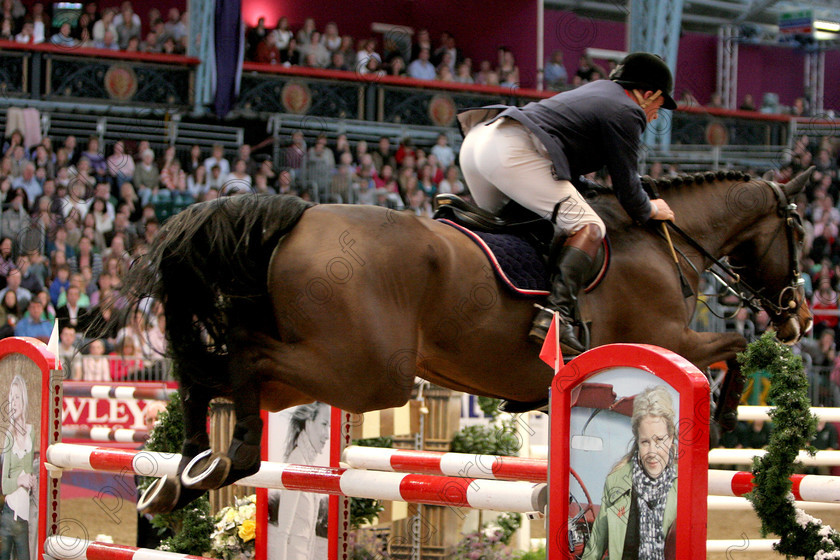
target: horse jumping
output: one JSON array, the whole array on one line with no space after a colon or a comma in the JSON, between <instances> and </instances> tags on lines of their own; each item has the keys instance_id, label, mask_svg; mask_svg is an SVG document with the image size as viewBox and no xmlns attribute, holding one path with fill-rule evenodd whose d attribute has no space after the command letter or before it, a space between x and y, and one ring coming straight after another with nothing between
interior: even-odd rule
<instances>
[{"instance_id":1,"label":"horse jumping","mask_svg":"<svg viewBox=\"0 0 840 560\"><path fill-rule=\"evenodd\" d=\"M167 221L147 254L134 266L123 287L129 310L148 294L163 301L174 369L181 382L187 432L178 479L164 478L150 488L143 501L150 513L182 506L209 489L229 484L259 469L260 409L277 410L317 400L357 413L402 405L409 398L416 376L455 390L524 402L545 400L553 375L527 337L534 312L533 301L512 295L495 277L483 252L458 230L434 220L372 206L346 205L313 205L292 197L237 196L192 206ZM727 256L771 317L780 341L792 343L811 327L811 317L798 276L798 249L803 236L789 204L810 179L807 171L783 186L736 173L700 174L656 186L676 213L679 225L716 259ZM697 297L685 297L669 248L655 227L632 224L613 196L604 194L591 203L607 225L613 253L609 271L600 286L581 298L582 315L591 322L591 345L624 342L655 344L680 354L700 368L734 357L747 343L736 333L698 333L688 328ZM232 397L238 420L228 454L210 454L205 424L209 400L218 396ZM699 274L713 262L675 237L694 294L698 293Z\"/></svg>"}]
</instances>

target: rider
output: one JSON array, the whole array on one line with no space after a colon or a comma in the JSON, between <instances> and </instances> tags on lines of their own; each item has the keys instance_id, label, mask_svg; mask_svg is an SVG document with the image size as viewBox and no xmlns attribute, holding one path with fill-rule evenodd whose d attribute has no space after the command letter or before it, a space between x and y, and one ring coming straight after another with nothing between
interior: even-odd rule
<instances>
[{"instance_id":1,"label":"rider","mask_svg":"<svg viewBox=\"0 0 840 560\"><path fill-rule=\"evenodd\" d=\"M576 338L572 324L577 293L589 276L598 250L606 231L604 223L577 190L588 182L582 176L607 166L616 196L629 216L641 224L651 219L674 220L674 213L662 199L651 201L641 186L637 164L641 137L647 123L657 118L659 108L674 109L676 104L671 96L673 81L668 65L656 55L639 52L627 55L609 77L522 107L498 105L464 111L458 118L465 137L460 152L461 167L473 198L480 207L496 213L510 200L554 222L567 237L552 274L552 289L545 307L538 312L528 337L537 343L544 341L555 311L559 312L561 323L560 341L565 354L575 354L586 350Z\"/></svg>"}]
</instances>

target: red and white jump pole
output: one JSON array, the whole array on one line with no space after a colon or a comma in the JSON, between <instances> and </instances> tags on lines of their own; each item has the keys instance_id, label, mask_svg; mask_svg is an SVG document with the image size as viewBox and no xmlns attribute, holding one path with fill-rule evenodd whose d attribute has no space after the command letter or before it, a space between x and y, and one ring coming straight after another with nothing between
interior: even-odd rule
<instances>
[{"instance_id":1,"label":"red and white jump pole","mask_svg":"<svg viewBox=\"0 0 840 560\"><path fill-rule=\"evenodd\" d=\"M352 468L383 471L423 473L429 475L468 476L481 479L522 480L538 483L547 481L547 460L488 455L449 453L349 446L344 450L342 461ZM793 484L792 492L797 501L840 503L840 477L813 475L793 475L791 479ZM754 488L752 473L720 470L708 470L709 483L708 494L712 496L743 496Z\"/></svg>"},{"instance_id":2,"label":"red and white jump pole","mask_svg":"<svg viewBox=\"0 0 840 560\"><path fill-rule=\"evenodd\" d=\"M209 560L204 557L126 546L108 543L94 542L81 539L63 536L49 536L44 543L44 556L58 560Z\"/></svg>"},{"instance_id":3,"label":"red and white jump pole","mask_svg":"<svg viewBox=\"0 0 840 560\"><path fill-rule=\"evenodd\" d=\"M359 497L457 507L476 508L496 511L526 513L543 511L547 501L547 485L518 481L504 481L359 470L342 468L310 466L263 462L258 473L240 480L236 485L275 489L284 489L354 497ZM47 447L46 458L50 468L91 470L148 476L177 476L177 468L181 459L180 455L130 450L118 450L81 445L57 443Z\"/></svg>"},{"instance_id":4,"label":"red and white jump pole","mask_svg":"<svg viewBox=\"0 0 840 560\"><path fill-rule=\"evenodd\" d=\"M122 428L100 427L62 427L62 438L75 439L85 439L96 442L137 443L143 443L149 438L149 431L145 430Z\"/></svg>"},{"instance_id":5,"label":"red and white jump pole","mask_svg":"<svg viewBox=\"0 0 840 560\"><path fill-rule=\"evenodd\" d=\"M141 387L115 383L99 383L79 381L63 381L63 393L65 397L94 398L128 400L132 399L139 400L168 400L170 395L178 391L165 383L153 384L145 384Z\"/></svg>"},{"instance_id":6,"label":"red and white jump pole","mask_svg":"<svg viewBox=\"0 0 840 560\"><path fill-rule=\"evenodd\" d=\"M496 480L523 481L542 483L547 481L548 464L546 460L504 456L407 450L353 446L349 446L343 450L342 462L353 468L382 471L403 472Z\"/></svg>"}]
</instances>

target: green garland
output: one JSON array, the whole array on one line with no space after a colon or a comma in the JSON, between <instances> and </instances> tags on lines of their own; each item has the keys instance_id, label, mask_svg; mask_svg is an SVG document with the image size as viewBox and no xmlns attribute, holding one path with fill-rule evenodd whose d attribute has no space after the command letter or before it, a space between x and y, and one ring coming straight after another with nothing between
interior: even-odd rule
<instances>
[{"instance_id":1,"label":"green garland","mask_svg":"<svg viewBox=\"0 0 840 560\"><path fill-rule=\"evenodd\" d=\"M778 344L771 333L767 333L749 346L738 358L745 376L759 370L767 371L772 379L768 400L775 405L770 414L774 425L765 456L754 459L752 471L755 481L755 489L747 496L761 520L763 536L771 532L781 537L776 550L784 555L822 560L840 559L840 534L817 519L796 508L792 497L790 477L793 473L799 450L804 449L813 456L816 450L811 444L816 431L816 417L810 413L810 404L807 393L808 382L800 357L793 354L789 347Z\"/></svg>"}]
</instances>

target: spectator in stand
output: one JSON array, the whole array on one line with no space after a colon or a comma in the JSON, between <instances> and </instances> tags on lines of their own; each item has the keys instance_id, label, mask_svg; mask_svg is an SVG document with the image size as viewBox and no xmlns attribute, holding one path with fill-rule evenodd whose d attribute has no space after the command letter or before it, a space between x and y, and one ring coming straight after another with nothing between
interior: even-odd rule
<instances>
[{"instance_id":1,"label":"spectator in stand","mask_svg":"<svg viewBox=\"0 0 840 560\"><path fill-rule=\"evenodd\" d=\"M561 50L555 50L552 54L549 62L545 65L544 76L545 87L550 90L559 91L566 87L568 80L568 74L563 61L563 54Z\"/></svg>"},{"instance_id":2,"label":"spectator in stand","mask_svg":"<svg viewBox=\"0 0 840 560\"><path fill-rule=\"evenodd\" d=\"M65 379L70 379L76 355L78 352L76 329L69 325L66 325L60 328L59 343L59 357L62 367L64 373Z\"/></svg>"},{"instance_id":3,"label":"spectator in stand","mask_svg":"<svg viewBox=\"0 0 840 560\"><path fill-rule=\"evenodd\" d=\"M164 25L164 30L166 34L177 42L180 42L183 38L187 36L187 26L182 20L180 10L176 7L171 7L168 11L167 19Z\"/></svg>"},{"instance_id":4,"label":"spectator in stand","mask_svg":"<svg viewBox=\"0 0 840 560\"><path fill-rule=\"evenodd\" d=\"M716 92L711 95L710 101L705 107L712 108L724 108L722 97L720 93Z\"/></svg>"},{"instance_id":5,"label":"spectator in stand","mask_svg":"<svg viewBox=\"0 0 840 560\"><path fill-rule=\"evenodd\" d=\"M440 46L434 52L431 61L437 66L443 63L447 64L454 76L456 66L463 58L460 49L456 48L454 36L450 33L445 31L440 35Z\"/></svg>"},{"instance_id":6,"label":"spectator in stand","mask_svg":"<svg viewBox=\"0 0 840 560\"><path fill-rule=\"evenodd\" d=\"M327 67L327 69L332 70L336 70L345 71L349 70L349 66L347 65L346 60L343 53L339 51L331 53L330 63Z\"/></svg>"},{"instance_id":7,"label":"spectator in stand","mask_svg":"<svg viewBox=\"0 0 840 560\"><path fill-rule=\"evenodd\" d=\"M278 50L282 51L288 48L291 39L293 39L294 35L289 26L288 20L286 16L282 16L278 21L276 28L270 34L276 45Z\"/></svg>"},{"instance_id":8,"label":"spectator in stand","mask_svg":"<svg viewBox=\"0 0 840 560\"><path fill-rule=\"evenodd\" d=\"M196 200L207 191L209 187L207 177L207 173L206 168L202 165L195 169L187 178L187 190Z\"/></svg>"},{"instance_id":9,"label":"spectator in stand","mask_svg":"<svg viewBox=\"0 0 840 560\"><path fill-rule=\"evenodd\" d=\"M296 37L298 44L303 45L308 44L310 41L311 34L316 31L316 24L314 18L310 17L306 17L304 21L302 28L297 32Z\"/></svg>"},{"instance_id":10,"label":"spectator in stand","mask_svg":"<svg viewBox=\"0 0 840 560\"><path fill-rule=\"evenodd\" d=\"M398 77L402 77L406 76L407 69L404 58L400 55L396 55L391 58L386 66L385 70L388 75Z\"/></svg>"},{"instance_id":11,"label":"spectator in stand","mask_svg":"<svg viewBox=\"0 0 840 560\"><path fill-rule=\"evenodd\" d=\"M254 56L254 61L259 63L276 64L281 64L281 53L274 40L271 36L267 36L257 45Z\"/></svg>"},{"instance_id":12,"label":"spectator in stand","mask_svg":"<svg viewBox=\"0 0 840 560\"><path fill-rule=\"evenodd\" d=\"M94 339L89 344L87 350L87 354L83 354L80 359L75 360L75 368L72 375L73 380L101 382L108 382L112 381L108 359L105 355L105 342L101 339Z\"/></svg>"},{"instance_id":13,"label":"spectator in stand","mask_svg":"<svg viewBox=\"0 0 840 560\"><path fill-rule=\"evenodd\" d=\"M11 237L5 236L0 239L0 280L3 286L6 286L8 273L15 268L15 262L13 254L13 243Z\"/></svg>"},{"instance_id":14,"label":"spectator in stand","mask_svg":"<svg viewBox=\"0 0 840 560\"><path fill-rule=\"evenodd\" d=\"M22 287L30 291L30 293L37 293L43 290L44 286L43 282L38 275L34 273L32 269L29 255L22 255L17 259L18 269L21 274L21 287Z\"/></svg>"},{"instance_id":15,"label":"spectator in stand","mask_svg":"<svg viewBox=\"0 0 840 560\"><path fill-rule=\"evenodd\" d=\"M182 160L182 168L188 173L192 173L199 167L203 167L203 162L201 146L198 144L194 144L190 149L189 155Z\"/></svg>"},{"instance_id":16,"label":"spectator in stand","mask_svg":"<svg viewBox=\"0 0 840 560\"><path fill-rule=\"evenodd\" d=\"M390 139L386 136L381 136L378 141L377 148L371 155L377 170L381 170L384 165L389 165L393 168L397 168L397 163L391 149Z\"/></svg>"},{"instance_id":17,"label":"spectator in stand","mask_svg":"<svg viewBox=\"0 0 840 560\"><path fill-rule=\"evenodd\" d=\"M27 161L23 168L23 172L20 177L13 178L11 187L14 189L22 189L26 194L27 200L34 200L43 193L43 189L41 183L36 179L35 175L36 167L34 163Z\"/></svg>"},{"instance_id":18,"label":"spectator in stand","mask_svg":"<svg viewBox=\"0 0 840 560\"><path fill-rule=\"evenodd\" d=\"M15 29L13 21L8 19L3 19L0 22L0 40L12 41L15 37Z\"/></svg>"},{"instance_id":19,"label":"spectator in stand","mask_svg":"<svg viewBox=\"0 0 840 560\"><path fill-rule=\"evenodd\" d=\"M86 313L87 315L87 308L80 305L81 289L75 285L70 285L66 291L66 303L56 309L56 317L59 322L59 326L69 325L73 327L78 331L84 331L87 326Z\"/></svg>"},{"instance_id":20,"label":"spectator in stand","mask_svg":"<svg viewBox=\"0 0 840 560\"><path fill-rule=\"evenodd\" d=\"M412 45L411 58L412 61L418 58L421 49L425 48L431 53L433 49L429 32L427 29L420 29L417 34L416 42Z\"/></svg>"},{"instance_id":21,"label":"spectator in stand","mask_svg":"<svg viewBox=\"0 0 840 560\"><path fill-rule=\"evenodd\" d=\"M32 162L35 166L36 170L40 169L44 169L45 177L48 179L55 179L55 164L43 144L40 144L34 148L34 153L32 158Z\"/></svg>"},{"instance_id":22,"label":"spectator in stand","mask_svg":"<svg viewBox=\"0 0 840 560\"><path fill-rule=\"evenodd\" d=\"M792 108L791 106L790 114L795 117L805 117L810 116L810 112L808 108L807 100L803 97L797 97L794 101Z\"/></svg>"},{"instance_id":23,"label":"spectator in stand","mask_svg":"<svg viewBox=\"0 0 840 560\"><path fill-rule=\"evenodd\" d=\"M290 145L284 148L283 152L284 156L285 166L292 171L293 179L297 179L303 167L307 149L302 131L295 131L292 135Z\"/></svg>"},{"instance_id":24,"label":"spectator in stand","mask_svg":"<svg viewBox=\"0 0 840 560\"><path fill-rule=\"evenodd\" d=\"M465 191L464 183L460 180L459 169L454 165L450 165L445 172L445 178L439 183L438 190L439 193L450 193L460 195Z\"/></svg>"},{"instance_id":25,"label":"spectator in stand","mask_svg":"<svg viewBox=\"0 0 840 560\"><path fill-rule=\"evenodd\" d=\"M25 192L22 188L18 188L10 192L6 200L8 207L2 214L2 231L6 234L11 235L17 238L21 233L29 224L29 216L24 204L26 196Z\"/></svg>"},{"instance_id":26,"label":"spectator in stand","mask_svg":"<svg viewBox=\"0 0 840 560\"><path fill-rule=\"evenodd\" d=\"M92 39L95 41L104 41L106 31L110 31L114 37L118 37L119 33L114 22L115 17L117 13L116 9L112 8L108 8L103 11L102 18L94 23L92 30Z\"/></svg>"},{"instance_id":27,"label":"spectator in stand","mask_svg":"<svg viewBox=\"0 0 840 560\"><path fill-rule=\"evenodd\" d=\"M110 369L111 379L115 381L124 380L137 380L139 375L143 370L144 365L142 358L138 356L139 353L132 338L128 337L123 339L115 345L114 351L110 353L108 361Z\"/></svg>"},{"instance_id":28,"label":"spectator in stand","mask_svg":"<svg viewBox=\"0 0 840 560\"><path fill-rule=\"evenodd\" d=\"M455 81L453 73L449 66L444 61L436 70L436 79L437 81L453 83Z\"/></svg>"},{"instance_id":29,"label":"spectator in stand","mask_svg":"<svg viewBox=\"0 0 840 560\"><path fill-rule=\"evenodd\" d=\"M247 162L241 158L234 161L233 171L229 174L222 191L222 194L228 194L235 186L238 193L245 193L252 192L252 177L247 171Z\"/></svg>"},{"instance_id":30,"label":"spectator in stand","mask_svg":"<svg viewBox=\"0 0 840 560\"><path fill-rule=\"evenodd\" d=\"M140 52L149 53L159 53L160 51L158 44L158 35L154 31L150 31L146 36L145 40L141 42L140 47Z\"/></svg>"},{"instance_id":31,"label":"spectator in stand","mask_svg":"<svg viewBox=\"0 0 840 560\"><path fill-rule=\"evenodd\" d=\"M498 75L492 70L491 63L484 59L479 66L479 70L475 76L474 82L479 85L498 85Z\"/></svg>"},{"instance_id":32,"label":"spectator in stand","mask_svg":"<svg viewBox=\"0 0 840 560\"><path fill-rule=\"evenodd\" d=\"M321 42L330 53L337 52L341 48L342 40L341 36L339 34L338 28L336 23L331 21L326 24L323 36L321 38Z\"/></svg>"},{"instance_id":33,"label":"spectator in stand","mask_svg":"<svg viewBox=\"0 0 840 560\"><path fill-rule=\"evenodd\" d=\"M230 164L224 156L224 145L216 143L212 147L211 156L204 160L204 166L207 171L211 171L213 166L218 165L220 168L223 175L226 176L230 173Z\"/></svg>"},{"instance_id":34,"label":"spectator in stand","mask_svg":"<svg viewBox=\"0 0 840 560\"><path fill-rule=\"evenodd\" d=\"M15 332L15 326L22 316L22 313L18 304L16 294L12 291L7 291L0 299L0 338L5 338L14 336Z\"/></svg>"},{"instance_id":35,"label":"spectator in stand","mask_svg":"<svg viewBox=\"0 0 840 560\"><path fill-rule=\"evenodd\" d=\"M119 140L114 144L112 154L106 159L106 166L109 174L118 192L124 182L132 181L135 169L135 164L133 159L126 153L124 142Z\"/></svg>"},{"instance_id":36,"label":"spectator in stand","mask_svg":"<svg viewBox=\"0 0 840 560\"><path fill-rule=\"evenodd\" d=\"M90 164L92 173L97 180L103 180L107 178L108 171L106 161L99 148L99 139L95 136L91 136L88 141L87 148L81 155L81 157L86 158Z\"/></svg>"},{"instance_id":37,"label":"spectator in stand","mask_svg":"<svg viewBox=\"0 0 840 560\"><path fill-rule=\"evenodd\" d=\"M119 13L115 15L114 25L118 26L122 23L129 20L140 29L141 25L141 20L139 15L134 12L131 0L124 0L120 5Z\"/></svg>"},{"instance_id":38,"label":"spectator in stand","mask_svg":"<svg viewBox=\"0 0 840 560\"><path fill-rule=\"evenodd\" d=\"M811 306L814 317L814 335L818 337L823 329L832 329L836 331L838 324L838 316L837 312L840 308L838 305L838 294L832 288L829 278L822 278L819 282L818 287L812 299ZM820 313L822 310L834 312L832 313Z\"/></svg>"},{"instance_id":39,"label":"spectator in stand","mask_svg":"<svg viewBox=\"0 0 840 560\"><path fill-rule=\"evenodd\" d=\"M44 307L41 301L37 298L32 298L28 303L28 313L16 323L15 330L15 336L27 336L39 339L44 343L48 343L52 330L52 323L46 320L44 314Z\"/></svg>"},{"instance_id":40,"label":"spectator in stand","mask_svg":"<svg viewBox=\"0 0 840 560\"><path fill-rule=\"evenodd\" d=\"M360 39L361 47L356 55L355 70L360 73L370 73L369 70L368 62L370 58L375 58L381 65L381 56L376 51L376 40L371 38L372 39Z\"/></svg>"},{"instance_id":41,"label":"spectator in stand","mask_svg":"<svg viewBox=\"0 0 840 560\"><path fill-rule=\"evenodd\" d=\"M740 103L739 109L743 111L755 111L756 109L755 103L752 94L746 94L743 99L741 105Z\"/></svg>"},{"instance_id":42,"label":"spectator in stand","mask_svg":"<svg viewBox=\"0 0 840 560\"><path fill-rule=\"evenodd\" d=\"M94 40L93 44L93 48L103 49L110 50L120 50L119 44L117 40L117 36L109 30L105 32L105 34L102 40Z\"/></svg>"},{"instance_id":43,"label":"spectator in stand","mask_svg":"<svg viewBox=\"0 0 840 560\"><path fill-rule=\"evenodd\" d=\"M503 46L498 48L498 54L499 64L496 70L499 78L499 85L505 87L519 87L520 76L518 67L515 62L515 58L512 51L509 47Z\"/></svg>"},{"instance_id":44,"label":"spectator in stand","mask_svg":"<svg viewBox=\"0 0 840 560\"><path fill-rule=\"evenodd\" d=\"M133 178L133 182L136 186L138 194L145 203L151 195L152 191L157 188L160 182L160 173L157 165L154 160L155 156L154 152L150 149L146 149L143 153L141 163L136 167Z\"/></svg>"},{"instance_id":45,"label":"spectator in stand","mask_svg":"<svg viewBox=\"0 0 840 560\"><path fill-rule=\"evenodd\" d=\"M285 50L281 50L280 55L280 63L286 67L299 65L301 61L300 53L297 47L297 41L293 36L289 41L287 48Z\"/></svg>"},{"instance_id":46,"label":"spectator in stand","mask_svg":"<svg viewBox=\"0 0 840 560\"><path fill-rule=\"evenodd\" d=\"M35 44L34 26L31 21L24 22L20 32L14 38L17 43L28 44Z\"/></svg>"},{"instance_id":47,"label":"spectator in stand","mask_svg":"<svg viewBox=\"0 0 840 560\"><path fill-rule=\"evenodd\" d=\"M44 42L52 27L52 23L49 17L45 12L43 2L34 2L30 9L30 18L33 23L34 31L34 43L39 44Z\"/></svg>"},{"instance_id":48,"label":"spectator in stand","mask_svg":"<svg viewBox=\"0 0 840 560\"><path fill-rule=\"evenodd\" d=\"M259 46L271 33L265 26L265 17L259 17L256 27L249 27L246 32L246 59L252 60L256 60L257 50ZM279 47L277 51L279 54Z\"/></svg>"},{"instance_id":49,"label":"spectator in stand","mask_svg":"<svg viewBox=\"0 0 840 560\"><path fill-rule=\"evenodd\" d=\"M444 168L451 166L455 160L455 153L451 146L449 146L448 137L445 133L440 133L437 138L436 144L431 148L431 153L435 155L440 165Z\"/></svg>"},{"instance_id":50,"label":"spectator in stand","mask_svg":"<svg viewBox=\"0 0 840 560\"><path fill-rule=\"evenodd\" d=\"M309 38L309 42L300 46L301 59L308 62L307 66L318 68L326 68L330 62L330 52L321 41L321 33L315 30L310 33ZM308 57L311 61L307 61Z\"/></svg>"},{"instance_id":51,"label":"spectator in stand","mask_svg":"<svg viewBox=\"0 0 840 560\"><path fill-rule=\"evenodd\" d=\"M452 80L457 83L470 84L474 84L474 78L472 77L471 60L467 59L457 65L455 74Z\"/></svg>"},{"instance_id":52,"label":"spectator in stand","mask_svg":"<svg viewBox=\"0 0 840 560\"><path fill-rule=\"evenodd\" d=\"M340 47L338 50L344 55L345 63L352 69L355 65L357 51L354 48L354 42L353 37L349 35L342 36L342 42Z\"/></svg>"},{"instance_id":53,"label":"spectator in stand","mask_svg":"<svg viewBox=\"0 0 840 560\"><path fill-rule=\"evenodd\" d=\"M418 55L418 58L410 63L407 72L408 76L415 79L426 80L432 80L436 79L436 73L434 65L430 61L430 52L428 48L421 48Z\"/></svg>"},{"instance_id":54,"label":"spectator in stand","mask_svg":"<svg viewBox=\"0 0 840 560\"><path fill-rule=\"evenodd\" d=\"M139 21L139 16L135 15L130 7L130 2L127 10L124 3L122 13L115 16L114 24L116 27L118 37L118 41L121 49L127 49L130 39L137 39L139 42L141 35L141 25Z\"/></svg>"},{"instance_id":55,"label":"spectator in stand","mask_svg":"<svg viewBox=\"0 0 840 560\"><path fill-rule=\"evenodd\" d=\"M71 36L72 28L70 22L64 22L60 27L59 32L50 38L50 43L57 46L68 48L74 48L78 46L79 41Z\"/></svg>"},{"instance_id":56,"label":"spectator in stand","mask_svg":"<svg viewBox=\"0 0 840 560\"><path fill-rule=\"evenodd\" d=\"M603 76L604 72L600 70L598 66L594 63L590 56L586 54L582 54L579 58L578 66L575 75L574 85L581 85L593 81L593 73L598 73Z\"/></svg>"}]
</instances>

